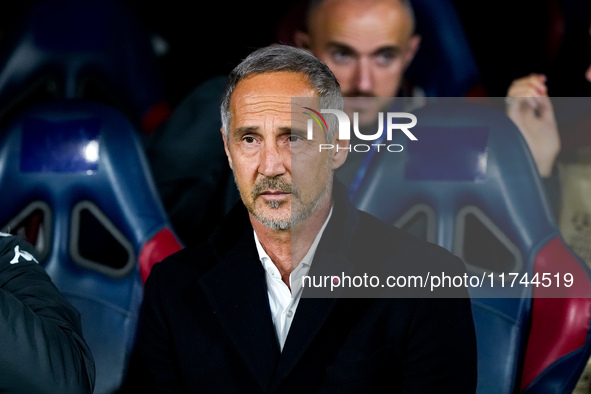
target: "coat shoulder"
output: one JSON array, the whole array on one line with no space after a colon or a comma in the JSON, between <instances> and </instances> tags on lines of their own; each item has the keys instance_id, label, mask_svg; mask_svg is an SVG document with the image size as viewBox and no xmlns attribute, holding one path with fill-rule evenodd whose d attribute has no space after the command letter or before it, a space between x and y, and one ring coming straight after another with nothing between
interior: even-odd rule
<instances>
[{"instance_id":1,"label":"coat shoulder","mask_svg":"<svg viewBox=\"0 0 591 394\"><path fill-rule=\"evenodd\" d=\"M187 247L174 253L152 267L150 277L158 276L160 283L166 283L168 282L176 284L189 281L199 277L205 273L216 263L211 249L207 243L204 243L199 245Z\"/></svg>"}]
</instances>

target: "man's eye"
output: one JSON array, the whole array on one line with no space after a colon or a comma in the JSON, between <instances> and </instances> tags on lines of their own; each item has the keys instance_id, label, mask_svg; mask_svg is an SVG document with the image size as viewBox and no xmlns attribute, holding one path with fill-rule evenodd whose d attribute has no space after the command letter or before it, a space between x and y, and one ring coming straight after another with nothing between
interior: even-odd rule
<instances>
[{"instance_id":1,"label":"man's eye","mask_svg":"<svg viewBox=\"0 0 591 394\"><path fill-rule=\"evenodd\" d=\"M332 57L334 62L339 63L345 63L350 61L352 57L350 51L343 50L337 49L332 52Z\"/></svg>"},{"instance_id":2,"label":"man's eye","mask_svg":"<svg viewBox=\"0 0 591 394\"><path fill-rule=\"evenodd\" d=\"M297 135L293 134L289 136L287 140L290 144L298 143L305 139L301 135Z\"/></svg>"},{"instance_id":3,"label":"man's eye","mask_svg":"<svg viewBox=\"0 0 591 394\"><path fill-rule=\"evenodd\" d=\"M379 53L375 58L377 64L381 66L386 66L390 65L394 61L396 57L395 53L391 52L382 52L384 53Z\"/></svg>"},{"instance_id":4,"label":"man's eye","mask_svg":"<svg viewBox=\"0 0 591 394\"><path fill-rule=\"evenodd\" d=\"M243 142L244 141L249 144L254 143L256 141L254 137L250 136L246 136L243 138Z\"/></svg>"}]
</instances>

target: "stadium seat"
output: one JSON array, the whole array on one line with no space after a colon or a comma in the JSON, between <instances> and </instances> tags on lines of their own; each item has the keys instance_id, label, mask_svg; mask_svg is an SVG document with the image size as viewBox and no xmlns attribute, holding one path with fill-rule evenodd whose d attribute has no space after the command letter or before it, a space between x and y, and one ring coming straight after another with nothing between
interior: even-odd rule
<instances>
[{"instance_id":1,"label":"stadium seat","mask_svg":"<svg viewBox=\"0 0 591 394\"><path fill-rule=\"evenodd\" d=\"M109 0L47 0L31 3L27 11L3 39L0 49L0 107L9 114L48 98L84 98L104 102L120 110L130 117L137 128L148 134L170 114L170 109L165 99L164 84L158 69L156 56L152 48L149 35L135 14L121 2Z\"/></svg>"},{"instance_id":2,"label":"stadium seat","mask_svg":"<svg viewBox=\"0 0 591 394\"><path fill-rule=\"evenodd\" d=\"M41 261L56 285L64 295L81 313L83 333L95 358L97 375L95 393L114 392L121 383L133 342L143 291L143 283L154 264L181 247L170 227L152 180L137 132L126 117L119 112L102 104L78 100L60 100L31 108L17 117L5 133L0 144L0 188L3 205L0 214L0 225L5 231L25 235L40 251Z\"/></svg>"},{"instance_id":3,"label":"stadium seat","mask_svg":"<svg viewBox=\"0 0 591 394\"><path fill-rule=\"evenodd\" d=\"M571 392L591 354L591 291L589 271L585 263L567 247L561 238L533 159L518 129L503 113L491 107L449 99L438 99L414 113L418 124L412 130L418 141L411 141L399 132L389 143L402 145L404 149L401 153L379 152L366 164L365 175L354 195L354 202L359 208L431 242L441 245L463 259L470 275L480 279L479 287L470 287L478 348L478 393L540 393Z\"/></svg>"},{"instance_id":4,"label":"stadium seat","mask_svg":"<svg viewBox=\"0 0 591 394\"><path fill-rule=\"evenodd\" d=\"M451 0L440 0L436 1L424 0L411 0L416 20L416 31L421 37L421 43L418 51L408 69L406 75L410 81L422 88L428 97L461 97L473 95L478 95L477 91L482 90L479 70L461 23L460 19Z\"/></svg>"}]
</instances>

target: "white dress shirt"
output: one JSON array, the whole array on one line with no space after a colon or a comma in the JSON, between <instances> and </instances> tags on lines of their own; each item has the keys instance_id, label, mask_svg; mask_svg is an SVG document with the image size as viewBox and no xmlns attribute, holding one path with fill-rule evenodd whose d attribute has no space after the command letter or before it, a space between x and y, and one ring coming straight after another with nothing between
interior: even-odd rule
<instances>
[{"instance_id":1,"label":"white dress shirt","mask_svg":"<svg viewBox=\"0 0 591 394\"><path fill-rule=\"evenodd\" d=\"M268 297L273 323L275 328L281 351L282 350L297 308L302 291L301 283L303 277L308 273L316 250L324 230L332 214L332 206L327 218L314 240L309 250L300 263L291 273L289 278L290 284L289 288L282 280L280 272L263 248L255 231L254 234L255 242L259 257L265 271Z\"/></svg>"}]
</instances>

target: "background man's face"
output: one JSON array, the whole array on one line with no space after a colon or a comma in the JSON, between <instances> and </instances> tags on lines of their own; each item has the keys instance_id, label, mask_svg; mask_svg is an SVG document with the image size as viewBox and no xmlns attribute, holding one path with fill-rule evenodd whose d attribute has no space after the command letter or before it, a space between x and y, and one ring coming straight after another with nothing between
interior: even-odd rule
<instances>
[{"instance_id":1,"label":"background man's face","mask_svg":"<svg viewBox=\"0 0 591 394\"><path fill-rule=\"evenodd\" d=\"M330 68L337 78L346 97L361 97L347 104L346 111L350 113L354 111L359 112L360 124L370 124L376 120L378 112L386 110L391 101L366 100L365 97L394 97L398 92L405 70L411 61L418 47L419 38L412 35L412 21L403 5L395 0L362 1L348 0L326 0L314 12L309 22L308 46L311 51Z\"/></svg>"},{"instance_id":2,"label":"background man's face","mask_svg":"<svg viewBox=\"0 0 591 394\"><path fill-rule=\"evenodd\" d=\"M326 141L323 133L315 133L314 140L307 140L306 117L302 113L302 119L292 122L292 97L317 97L316 92L311 86L304 75L290 72L274 72L270 73L251 75L238 83L232 95L230 103L231 119L229 139L224 139L227 154L243 201L252 216L268 227L276 229L286 229L296 222L310 215L327 195L326 190L331 190L332 171L330 167L330 155L327 151L319 152L318 144ZM292 176L292 161L297 161L298 172L297 176Z\"/></svg>"}]
</instances>

